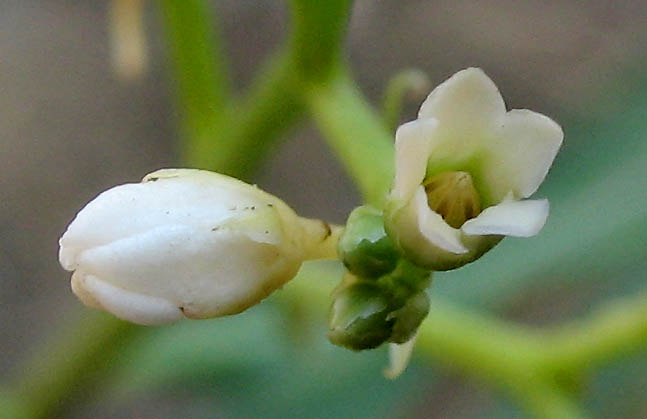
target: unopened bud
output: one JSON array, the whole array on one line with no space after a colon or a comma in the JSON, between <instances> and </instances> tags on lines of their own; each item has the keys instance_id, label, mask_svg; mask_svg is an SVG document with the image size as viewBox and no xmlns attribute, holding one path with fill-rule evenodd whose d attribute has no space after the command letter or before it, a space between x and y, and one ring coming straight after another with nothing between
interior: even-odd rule
<instances>
[{"instance_id":1,"label":"unopened bud","mask_svg":"<svg viewBox=\"0 0 647 419\"><path fill-rule=\"evenodd\" d=\"M424 291L410 297L402 308L392 313L391 316L396 319L389 342L401 344L410 340L415 334L418 328L429 312L430 304L428 295Z\"/></svg>"},{"instance_id":2,"label":"unopened bud","mask_svg":"<svg viewBox=\"0 0 647 419\"><path fill-rule=\"evenodd\" d=\"M417 266L403 258L398 261L396 268L390 273L378 279L378 283L385 288L390 290L392 296L398 306L402 306L411 296L427 289L431 282L431 271Z\"/></svg>"},{"instance_id":3,"label":"unopened bud","mask_svg":"<svg viewBox=\"0 0 647 419\"><path fill-rule=\"evenodd\" d=\"M328 337L332 343L341 346L354 350L370 349L378 346L387 340L391 335L395 319L389 317L391 310L388 294L377 284L363 281L352 284L338 291L331 307L329 317L329 328Z\"/></svg>"},{"instance_id":4,"label":"unopened bud","mask_svg":"<svg viewBox=\"0 0 647 419\"><path fill-rule=\"evenodd\" d=\"M359 277L368 278L375 278L390 272L396 267L399 255L385 231L382 213L378 210L369 206L362 206L355 209L350 215L338 246L339 255L348 270Z\"/></svg>"},{"instance_id":5,"label":"unopened bud","mask_svg":"<svg viewBox=\"0 0 647 419\"><path fill-rule=\"evenodd\" d=\"M326 243L333 240L331 229L320 222L302 219L279 199L253 186L223 175L206 171L185 169L167 169L148 174L141 183L117 186L101 194L80 211L60 240L60 262L65 269L74 271L71 282L74 293L87 305L106 310L125 320L146 325L171 323L185 316L191 318L208 318L238 313L257 303L294 276L305 258L319 246L335 247Z\"/></svg>"}]
</instances>

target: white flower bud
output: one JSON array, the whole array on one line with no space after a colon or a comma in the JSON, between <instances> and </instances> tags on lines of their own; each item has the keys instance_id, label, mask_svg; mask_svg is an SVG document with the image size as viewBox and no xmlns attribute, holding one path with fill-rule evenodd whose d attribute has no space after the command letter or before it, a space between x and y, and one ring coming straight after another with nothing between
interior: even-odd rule
<instances>
[{"instance_id":1,"label":"white flower bud","mask_svg":"<svg viewBox=\"0 0 647 419\"><path fill-rule=\"evenodd\" d=\"M60 240L59 262L66 270L73 271L72 288L77 297L88 306L104 309L123 319L145 325L172 323L184 316L191 318L208 318L238 313L257 303L294 276L305 258L317 257L322 245L330 248L329 253L334 253L330 227L321 221L302 219L282 201L256 187L226 176L206 171L186 169L165 169L147 175L141 183L120 185L102 193L80 211Z\"/></svg>"},{"instance_id":2,"label":"white flower bud","mask_svg":"<svg viewBox=\"0 0 647 419\"><path fill-rule=\"evenodd\" d=\"M527 110L507 110L496 85L479 69L471 68L459 72L433 90L421 107L417 119L399 127L396 134L396 171L394 185L385 210L385 227L394 243L405 256L421 266L435 270L453 269L475 260L495 245L505 236L528 237L537 234L543 226L548 214L548 200L525 200L536 191L546 175L563 140L563 133L559 125L546 116Z\"/></svg>"}]
</instances>

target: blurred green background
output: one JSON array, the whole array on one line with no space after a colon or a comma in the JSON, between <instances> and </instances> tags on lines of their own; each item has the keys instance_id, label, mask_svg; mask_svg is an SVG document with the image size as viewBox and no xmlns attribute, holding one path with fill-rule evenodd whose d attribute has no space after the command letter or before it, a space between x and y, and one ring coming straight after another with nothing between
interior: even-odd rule
<instances>
[{"instance_id":1,"label":"blurred green background","mask_svg":"<svg viewBox=\"0 0 647 419\"><path fill-rule=\"evenodd\" d=\"M510 108L531 108L560 121L566 134L564 146L538 195L551 199L551 216L540 236L529 240L507 239L483 259L456 272L437 275L431 293L436 295L525 324L552 325L580 317L612 299L646 292L647 252L647 46L647 6L644 2L476 1L385 0L355 2L345 47L360 88L377 105L388 80L400 69L414 67L427 73L433 86L467 65L482 67L500 88ZM73 327L78 319L97 315L77 302L69 288L69 276L57 263L57 240L77 210L99 192L113 185L137 180L150 170L179 165L179 121L162 22L154 0L145 7L148 65L143 75L128 81L116 76L111 63L107 1L5 0L0 3L0 354L0 378L9 390L16 378L29 373L30 362L66 329L71 339L83 339L84 331ZM237 317L205 321L185 321L170 327L144 329L113 353L107 371L97 371L84 391L74 393L65 417L115 418L120 417L328 417L449 418L516 417L524 415L514 402L488 383L462 376L449 365L434 363L418 354L403 376L392 382L381 377L387 351L381 350L356 354L333 346L325 340L325 310L279 305L275 296ZM292 128L248 179L282 198L302 214L341 223L349 211L361 202L354 188L310 121L306 119ZM286 34L289 16L285 2L264 0L214 2L235 88L246 87L260 66ZM616 361L587 377L582 404L594 417L647 418L647 355L644 351ZM402 119L413 119L421 98L408 101Z\"/></svg>"}]
</instances>

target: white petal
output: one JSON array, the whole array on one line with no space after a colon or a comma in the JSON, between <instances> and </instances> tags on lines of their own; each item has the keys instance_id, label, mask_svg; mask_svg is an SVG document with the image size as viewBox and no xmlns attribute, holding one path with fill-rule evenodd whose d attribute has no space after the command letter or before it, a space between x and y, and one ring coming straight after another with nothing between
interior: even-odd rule
<instances>
[{"instance_id":1,"label":"white petal","mask_svg":"<svg viewBox=\"0 0 647 419\"><path fill-rule=\"evenodd\" d=\"M517 198L528 197L535 192L544 179L563 141L563 132L560 126L547 116L528 110L512 110L506 114L499 134L493 142L491 151L484 172L498 178L491 183L499 185L499 194L513 191Z\"/></svg>"},{"instance_id":2,"label":"white petal","mask_svg":"<svg viewBox=\"0 0 647 419\"><path fill-rule=\"evenodd\" d=\"M85 287L85 274L78 270L73 272L71 280L71 287L73 292L86 306L98 309L103 309L102 305L99 303Z\"/></svg>"},{"instance_id":3,"label":"white petal","mask_svg":"<svg viewBox=\"0 0 647 419\"><path fill-rule=\"evenodd\" d=\"M421 106L419 113L419 118L436 118L443 127L452 127L452 131L464 133L471 132L475 134L480 130L491 127L505 115L505 104L496 86L492 81L480 68L469 68L458 72L434 89Z\"/></svg>"},{"instance_id":4,"label":"white petal","mask_svg":"<svg viewBox=\"0 0 647 419\"><path fill-rule=\"evenodd\" d=\"M549 209L549 203L545 198L540 200L505 201L498 205L487 208L475 218L467 221L461 228L464 233L470 235L503 235L519 237L530 237L536 235L544 225L548 215Z\"/></svg>"},{"instance_id":5,"label":"white petal","mask_svg":"<svg viewBox=\"0 0 647 419\"><path fill-rule=\"evenodd\" d=\"M119 318L143 325L160 325L172 323L182 318L182 312L178 307L165 299L131 292L112 285L92 275L83 275L83 287L104 309L114 314Z\"/></svg>"},{"instance_id":6,"label":"white petal","mask_svg":"<svg viewBox=\"0 0 647 419\"><path fill-rule=\"evenodd\" d=\"M426 194L424 189L421 185L416 192L413 200L413 205L418 215L418 224L423 237L435 246L454 254L463 254L468 252L461 242L461 231L448 225L441 216L429 208Z\"/></svg>"},{"instance_id":7,"label":"white petal","mask_svg":"<svg viewBox=\"0 0 647 419\"><path fill-rule=\"evenodd\" d=\"M408 366L417 336L416 334L413 338L403 344L398 344L390 343L388 347L389 349L389 366L384 371L385 378L394 379L401 375Z\"/></svg>"},{"instance_id":8,"label":"white petal","mask_svg":"<svg viewBox=\"0 0 647 419\"><path fill-rule=\"evenodd\" d=\"M395 164L396 168L394 186L393 192L396 199L407 200L411 198L420 184L421 184L425 176L427 164L433 141L433 131L436 129L437 121L433 119L425 119L412 121L402 125L397 129L395 147L396 159Z\"/></svg>"},{"instance_id":9,"label":"white petal","mask_svg":"<svg viewBox=\"0 0 647 419\"><path fill-rule=\"evenodd\" d=\"M223 229L202 231L184 226L164 226L82 252L78 258L79 268L125 290L163 298L184 309L186 315L192 317L206 317L236 313L259 301L290 278L299 264L280 254L280 249L275 246L253 241L248 235Z\"/></svg>"},{"instance_id":10,"label":"white petal","mask_svg":"<svg viewBox=\"0 0 647 419\"><path fill-rule=\"evenodd\" d=\"M60 240L59 258L62 265L69 270L74 269L76 256L82 249L103 245L122 238L148 231L159 226L174 224L192 225L199 228L216 226L228 219L252 208L259 208L271 203L273 208L291 212L281 201L255 187L229 177L206 171L183 169L167 169L148 174L144 183L120 185L104 192L98 196L80 211Z\"/></svg>"}]
</instances>

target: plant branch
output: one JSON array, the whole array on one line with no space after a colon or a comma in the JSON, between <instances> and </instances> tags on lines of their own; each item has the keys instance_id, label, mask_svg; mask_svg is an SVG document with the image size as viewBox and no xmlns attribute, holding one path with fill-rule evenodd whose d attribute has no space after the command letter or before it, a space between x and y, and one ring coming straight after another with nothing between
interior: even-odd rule
<instances>
[{"instance_id":1,"label":"plant branch","mask_svg":"<svg viewBox=\"0 0 647 419\"><path fill-rule=\"evenodd\" d=\"M583 371L579 367L592 368L618 357L647 349L647 340L644 336L647 320L645 313L645 297L641 296L616 301L583 320L548 329L523 326L460 307L438 296L434 297L428 319L423 323L419 331L416 351L428 360L458 371L484 382L494 383L519 400L522 406L542 418L577 418L586 417L574 401L568 388L562 388L564 378L577 379ZM289 304L297 302L313 311L324 312L329 304L328 298L342 272L330 264L310 263L305 265L297 278L289 283L279 295L279 300ZM580 336L589 336L593 330L600 339L586 339L574 346ZM613 333L608 329L626 322L621 333ZM570 347L579 347L577 351L562 351Z\"/></svg>"},{"instance_id":2,"label":"plant branch","mask_svg":"<svg viewBox=\"0 0 647 419\"><path fill-rule=\"evenodd\" d=\"M408 69L400 72L390 79L385 90L382 102L382 113L385 123L389 130L394 132L398 125L402 114L402 109L406 99L409 97L418 97L422 98L429 92L430 84L428 77L424 72L414 69Z\"/></svg>"},{"instance_id":3,"label":"plant branch","mask_svg":"<svg viewBox=\"0 0 647 419\"><path fill-rule=\"evenodd\" d=\"M545 368L556 372L567 371L578 373L615 358L647 348L647 294L642 293L635 296L624 298L599 309L584 320L565 325L558 328L544 339L545 353L543 362Z\"/></svg>"},{"instance_id":4,"label":"plant branch","mask_svg":"<svg viewBox=\"0 0 647 419\"><path fill-rule=\"evenodd\" d=\"M377 114L365 100L349 76L342 70L326 84L314 84L305 90L307 102L315 122L324 135L325 139L340 158L349 174L355 181L364 200L373 205L381 207L392 181L394 170L393 166L394 158L392 140Z\"/></svg>"},{"instance_id":5,"label":"plant branch","mask_svg":"<svg viewBox=\"0 0 647 419\"><path fill-rule=\"evenodd\" d=\"M193 166L205 168L227 174L246 177L257 166L261 158L267 155L282 133L292 126L300 119L304 112L299 90L300 82L289 54L279 52L269 60L264 69L252 84L247 94L229 108L227 123L214 126L208 132L208 141L190 141L186 143L188 163Z\"/></svg>"},{"instance_id":6,"label":"plant branch","mask_svg":"<svg viewBox=\"0 0 647 419\"><path fill-rule=\"evenodd\" d=\"M349 0L290 0L292 24L292 31L289 46L293 55L292 60L295 64L297 70L303 80L322 82L328 79L334 71L336 65L340 60L341 52L353 1Z\"/></svg>"},{"instance_id":7,"label":"plant branch","mask_svg":"<svg viewBox=\"0 0 647 419\"><path fill-rule=\"evenodd\" d=\"M211 141L210 133L226 116L227 104L229 100L228 75L221 42L211 24L212 12L204 0L162 0L159 5L166 33L166 39L169 51L169 59L175 84L178 107L181 113L181 125L183 136L196 146L186 151L184 158L189 160L194 157L190 152L194 149L200 149Z\"/></svg>"}]
</instances>

